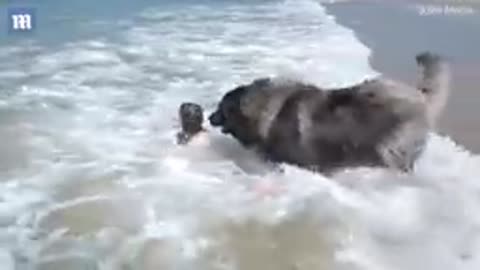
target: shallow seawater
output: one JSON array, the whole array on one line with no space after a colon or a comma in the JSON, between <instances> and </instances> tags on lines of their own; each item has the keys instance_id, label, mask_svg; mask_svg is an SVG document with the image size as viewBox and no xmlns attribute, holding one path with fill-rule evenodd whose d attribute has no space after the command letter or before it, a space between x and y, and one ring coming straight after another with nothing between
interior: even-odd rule
<instances>
[{"instance_id":1,"label":"shallow seawater","mask_svg":"<svg viewBox=\"0 0 480 270\"><path fill-rule=\"evenodd\" d=\"M447 138L433 134L413 176L401 176L381 170L364 168L346 171L330 178L286 165L282 173L261 161L253 154L211 128L210 145L174 146L174 135L178 127L176 113L182 101L197 101L211 111L222 94L236 85L263 76L291 76L327 86L348 85L378 73L367 64L370 50L359 42L352 31L341 26L315 1L211 1L198 4L152 5L118 18L83 21L74 29L80 33L76 39L3 44L0 53L0 136L4 139L0 145L0 263L4 269L250 269L369 269L433 269L478 269L480 265L480 159ZM116 30L106 35L82 35L81 31L96 26Z\"/></svg>"}]
</instances>

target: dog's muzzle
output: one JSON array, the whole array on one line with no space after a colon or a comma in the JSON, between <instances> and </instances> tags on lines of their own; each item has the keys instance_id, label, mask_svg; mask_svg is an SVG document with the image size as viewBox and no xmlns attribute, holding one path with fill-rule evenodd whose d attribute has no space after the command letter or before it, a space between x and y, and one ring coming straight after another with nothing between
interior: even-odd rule
<instances>
[{"instance_id":1,"label":"dog's muzzle","mask_svg":"<svg viewBox=\"0 0 480 270\"><path fill-rule=\"evenodd\" d=\"M221 112L219 111L217 111L213 113L208 117L209 121L212 126L222 126L224 124L225 120Z\"/></svg>"},{"instance_id":2,"label":"dog's muzzle","mask_svg":"<svg viewBox=\"0 0 480 270\"><path fill-rule=\"evenodd\" d=\"M214 127L221 127L221 132L225 134L231 133L231 129L229 128L225 118L221 112L220 111L216 111L209 116L209 120L210 124Z\"/></svg>"}]
</instances>

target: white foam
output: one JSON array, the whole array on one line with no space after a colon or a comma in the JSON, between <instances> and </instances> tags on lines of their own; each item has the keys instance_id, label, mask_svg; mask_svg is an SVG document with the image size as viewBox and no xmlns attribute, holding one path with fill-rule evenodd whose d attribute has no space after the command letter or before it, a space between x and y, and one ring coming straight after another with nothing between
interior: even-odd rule
<instances>
[{"instance_id":1,"label":"white foam","mask_svg":"<svg viewBox=\"0 0 480 270\"><path fill-rule=\"evenodd\" d=\"M15 268L15 263L13 258L11 254L7 251L3 249L0 249L0 262L2 266L2 269L9 270L14 270Z\"/></svg>"},{"instance_id":2,"label":"white foam","mask_svg":"<svg viewBox=\"0 0 480 270\"><path fill-rule=\"evenodd\" d=\"M174 145L178 105L185 100L201 103L209 113L222 94L237 84L267 75L297 77L327 86L347 85L376 74L368 64L369 49L359 42L352 31L340 26L314 1L303 0L247 4L225 3L219 6L186 6L179 11L161 7L147 10L126 24L127 28L115 42L105 38L73 42L57 49L36 48L30 68L13 58L22 53L21 49L9 48L8 53L0 52L0 75L3 84L15 93L4 100L1 106L29 127L29 161L24 169L8 175L8 181L0 183L0 226L7 226L16 236L0 240L1 244L25 257L25 264L61 267L77 262L60 254L39 255L55 240L76 236L101 251L86 260L77 258L79 266L99 261L102 269L118 269L121 265L192 269L217 269L221 268L266 269L289 267L316 269L478 269L479 263L479 159L447 138L432 135L427 151L420 161L412 178L380 170L362 169L347 171L331 179L291 166L282 166L283 173L261 161L252 153L210 127L208 142L182 147ZM271 259L270 244L277 247L281 258ZM255 252L251 253L243 246L250 243ZM33 80L18 82L25 77Z\"/></svg>"}]
</instances>

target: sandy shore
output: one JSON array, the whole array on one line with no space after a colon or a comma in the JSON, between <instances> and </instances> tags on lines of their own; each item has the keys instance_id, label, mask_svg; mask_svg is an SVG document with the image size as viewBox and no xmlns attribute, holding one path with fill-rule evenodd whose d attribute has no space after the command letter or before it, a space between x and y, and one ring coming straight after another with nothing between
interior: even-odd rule
<instances>
[{"instance_id":1,"label":"sandy shore","mask_svg":"<svg viewBox=\"0 0 480 270\"><path fill-rule=\"evenodd\" d=\"M480 2L464 1L459 4L435 4L431 1L425 4L415 4L410 1L395 3L386 0L373 2L336 3L327 5L328 12L336 16L338 22L354 30L361 41L372 49L371 65L377 70L389 76L412 82L416 79L414 56L417 52L424 50L431 50L445 55L451 62L453 71L452 94L448 107L440 122L439 129L440 133L449 135L452 139L468 148L471 152L480 153L480 147L480 80Z\"/></svg>"}]
</instances>

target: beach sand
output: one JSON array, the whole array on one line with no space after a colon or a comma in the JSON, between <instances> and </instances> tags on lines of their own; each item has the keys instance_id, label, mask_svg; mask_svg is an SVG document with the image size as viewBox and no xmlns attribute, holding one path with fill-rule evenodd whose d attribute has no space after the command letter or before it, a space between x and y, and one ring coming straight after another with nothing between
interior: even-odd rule
<instances>
[{"instance_id":1,"label":"beach sand","mask_svg":"<svg viewBox=\"0 0 480 270\"><path fill-rule=\"evenodd\" d=\"M448 58L452 66L452 93L446 110L439 123L438 132L449 136L455 141L475 153L480 153L480 119L478 115L480 108L480 1L474 2L465 0L456 5L452 2L445 1L441 4L430 1L429 4L413 4L409 1L395 3L391 1L361 2L347 2L335 3L326 5L328 12L336 17L339 23L354 30L358 38L372 50L371 64L374 69L388 76L409 82L414 82L417 76L414 55L423 50L430 50L440 53Z\"/></svg>"}]
</instances>

